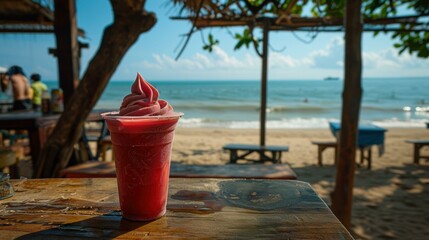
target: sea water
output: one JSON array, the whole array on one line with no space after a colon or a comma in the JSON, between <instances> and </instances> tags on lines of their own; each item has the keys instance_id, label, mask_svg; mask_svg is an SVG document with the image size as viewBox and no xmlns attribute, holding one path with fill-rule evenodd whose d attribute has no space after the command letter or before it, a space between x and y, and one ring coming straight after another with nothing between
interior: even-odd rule
<instances>
[{"instance_id":1,"label":"sea water","mask_svg":"<svg viewBox=\"0 0 429 240\"><path fill-rule=\"evenodd\" d=\"M167 100L174 107L175 111L184 112L185 116L180 121L179 126L186 127L254 128L259 128L260 90L260 81L246 81L242 80L226 81L154 81L149 79L150 83L154 85L160 92L161 98ZM277 81L268 81L267 98L267 128L328 128L328 121L337 121L341 119L343 86L344 81L302 80ZM362 81L363 94L361 104L360 121L373 123L383 127L424 127L424 123L429 121L429 78L367 78ZM95 107L99 109L118 109L124 96L129 94L132 80L110 82ZM57 87L57 82L48 82L48 86Z\"/></svg>"}]
</instances>

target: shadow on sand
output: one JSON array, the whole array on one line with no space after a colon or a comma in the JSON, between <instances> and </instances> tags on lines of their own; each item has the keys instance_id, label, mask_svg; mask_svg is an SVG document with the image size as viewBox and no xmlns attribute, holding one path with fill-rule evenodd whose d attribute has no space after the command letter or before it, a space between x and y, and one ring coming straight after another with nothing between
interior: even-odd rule
<instances>
[{"instance_id":1,"label":"shadow on sand","mask_svg":"<svg viewBox=\"0 0 429 240\"><path fill-rule=\"evenodd\" d=\"M393 166L380 169L367 170L365 166L357 168L355 177L352 222L352 233L358 239L425 239L429 234L429 230L426 225L429 220L429 165L425 163L421 165L405 164L398 166ZM328 205L332 204L329 195L334 190L336 167L331 165L320 167L316 165L309 165L302 167L295 167L293 168L297 175L299 180L309 182Z\"/></svg>"}]
</instances>

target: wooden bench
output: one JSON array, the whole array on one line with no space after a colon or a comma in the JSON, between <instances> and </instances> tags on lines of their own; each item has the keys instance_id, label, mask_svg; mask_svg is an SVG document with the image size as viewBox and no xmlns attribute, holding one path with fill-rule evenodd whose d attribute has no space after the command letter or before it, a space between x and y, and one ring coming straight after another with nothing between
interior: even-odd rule
<instances>
[{"instance_id":1,"label":"wooden bench","mask_svg":"<svg viewBox=\"0 0 429 240\"><path fill-rule=\"evenodd\" d=\"M274 163L281 163L282 152L289 152L289 146L262 146L258 145L236 144L228 144L223 147L224 150L230 151L230 163L237 163L238 160L255 161L254 159L245 158L249 155L255 152L259 154L260 157L258 161L262 163L268 161ZM266 155L266 152L271 152L271 157ZM238 152L242 152L241 154Z\"/></svg>"},{"instance_id":2,"label":"wooden bench","mask_svg":"<svg viewBox=\"0 0 429 240\"><path fill-rule=\"evenodd\" d=\"M334 163L337 164L338 160L338 149L337 142L333 141L312 141L312 144L316 145L318 148L318 162L319 166L323 166L323 159L322 154L325 149L330 148L334 148ZM359 147L360 155L360 164L363 164L366 159L368 163L367 169L371 169L372 163L372 153L371 146L367 146L365 147Z\"/></svg>"},{"instance_id":3,"label":"wooden bench","mask_svg":"<svg viewBox=\"0 0 429 240\"><path fill-rule=\"evenodd\" d=\"M335 141L312 141L312 144L317 145L318 149L318 164L319 166L323 166L323 151L328 148L334 148L334 163L337 164L337 142Z\"/></svg>"},{"instance_id":4,"label":"wooden bench","mask_svg":"<svg viewBox=\"0 0 429 240\"><path fill-rule=\"evenodd\" d=\"M244 164L238 165L234 164L218 165L192 165L171 163L170 177L175 178L234 178L257 179L284 179L293 180L297 179L297 175L288 164ZM95 161L74 166L64 169L61 173L61 177L72 178L95 178L116 177L115 166L114 162L103 162Z\"/></svg>"},{"instance_id":5,"label":"wooden bench","mask_svg":"<svg viewBox=\"0 0 429 240\"><path fill-rule=\"evenodd\" d=\"M413 162L418 165L421 158L424 159L429 160L429 156L424 156L420 154L420 150L425 146L429 146L429 140L406 140L406 142L414 145L414 153L413 157L414 161Z\"/></svg>"}]
</instances>

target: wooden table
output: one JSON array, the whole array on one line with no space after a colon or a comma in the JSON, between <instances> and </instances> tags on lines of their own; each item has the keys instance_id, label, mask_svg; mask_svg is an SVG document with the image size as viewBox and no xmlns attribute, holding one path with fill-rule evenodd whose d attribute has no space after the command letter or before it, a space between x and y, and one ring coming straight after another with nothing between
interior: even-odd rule
<instances>
[{"instance_id":1,"label":"wooden table","mask_svg":"<svg viewBox=\"0 0 429 240\"><path fill-rule=\"evenodd\" d=\"M36 166L41 149L43 145L47 139L49 133L49 129L54 127L60 115L54 115L44 116L39 112L35 112L31 111L29 112L14 112L4 114L0 114L0 128L8 130L27 130L28 134L31 152L30 152L33 163L33 166Z\"/></svg>"},{"instance_id":2,"label":"wooden table","mask_svg":"<svg viewBox=\"0 0 429 240\"><path fill-rule=\"evenodd\" d=\"M429 160L429 156L427 155L423 155L420 153L422 148L426 146L429 146L429 140L427 139L411 139L404 141L411 144L413 144L413 163L418 164L420 163L420 159L424 159L427 161Z\"/></svg>"},{"instance_id":3,"label":"wooden table","mask_svg":"<svg viewBox=\"0 0 429 240\"><path fill-rule=\"evenodd\" d=\"M180 177L191 178L236 178L259 179L290 179L294 180L297 179L297 175L288 164L244 164L236 165L238 164L215 165L200 165L180 164L172 163L170 170L170 177L176 178ZM70 167L61 171L61 176L72 178L78 177L85 178L97 178L116 177L116 171L114 162L106 162L94 161Z\"/></svg>"},{"instance_id":4,"label":"wooden table","mask_svg":"<svg viewBox=\"0 0 429 240\"><path fill-rule=\"evenodd\" d=\"M27 130L28 134L31 151L30 153L32 158L33 166L37 166L38 159L42 148L48 137L50 133L50 129L54 128L60 116L59 114L53 115L49 115L43 116L41 112L27 111L22 112L12 112L4 114L0 114L0 129L13 130ZM101 119L100 113L104 111L101 110L95 110L90 113L87 119L90 120L94 120Z\"/></svg>"},{"instance_id":5,"label":"wooden table","mask_svg":"<svg viewBox=\"0 0 429 240\"><path fill-rule=\"evenodd\" d=\"M238 160L252 161L256 160L246 158L247 156L253 153L258 152L260 159L256 162L263 163L268 161L274 163L281 163L282 152L289 152L289 146L282 146L264 145L266 146L247 144L228 144L222 147L225 150L230 151L230 163L237 163ZM271 156L266 155L266 152L270 152Z\"/></svg>"},{"instance_id":6,"label":"wooden table","mask_svg":"<svg viewBox=\"0 0 429 240\"><path fill-rule=\"evenodd\" d=\"M187 179L176 178L170 180L169 196L166 215L158 220L147 222L133 222L122 219L119 208L116 179L44 179L12 180L16 192L15 196L0 201L0 239L79 239L88 238L109 239L113 238L124 239L150 238L157 239L173 238L188 239L274 239L354 239L314 191L309 184L300 181L238 180L204 179L193 178Z\"/></svg>"}]
</instances>

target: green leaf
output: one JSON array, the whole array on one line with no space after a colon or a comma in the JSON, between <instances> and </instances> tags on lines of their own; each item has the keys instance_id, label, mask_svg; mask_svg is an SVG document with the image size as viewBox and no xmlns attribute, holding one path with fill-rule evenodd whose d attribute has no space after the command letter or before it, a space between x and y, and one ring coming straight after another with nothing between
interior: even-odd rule
<instances>
[{"instance_id":1,"label":"green leaf","mask_svg":"<svg viewBox=\"0 0 429 240\"><path fill-rule=\"evenodd\" d=\"M241 48L244 43L244 42L245 41L241 40L235 45L234 50L237 50Z\"/></svg>"}]
</instances>

